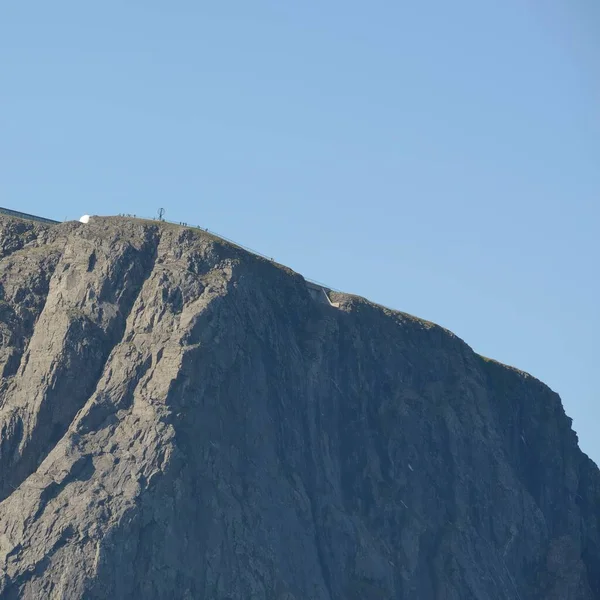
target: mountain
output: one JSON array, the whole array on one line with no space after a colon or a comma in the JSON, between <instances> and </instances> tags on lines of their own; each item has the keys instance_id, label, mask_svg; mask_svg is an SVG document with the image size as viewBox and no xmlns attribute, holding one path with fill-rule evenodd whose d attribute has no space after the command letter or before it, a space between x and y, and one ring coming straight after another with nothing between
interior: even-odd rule
<instances>
[{"instance_id":1,"label":"mountain","mask_svg":"<svg viewBox=\"0 0 600 600\"><path fill-rule=\"evenodd\" d=\"M459 338L439 326L347 294L314 290L299 274L198 230L150 221L113 217L50 225L0 216L0 599L51 599L363 600L409 599L430 600L600 600L600 474L595 464L582 452L557 394L530 375L479 356Z\"/></svg>"}]
</instances>

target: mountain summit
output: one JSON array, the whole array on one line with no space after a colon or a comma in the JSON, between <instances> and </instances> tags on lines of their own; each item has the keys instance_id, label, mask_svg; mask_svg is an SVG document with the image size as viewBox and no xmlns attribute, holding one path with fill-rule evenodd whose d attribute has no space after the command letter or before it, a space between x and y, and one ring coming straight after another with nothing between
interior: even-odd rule
<instances>
[{"instance_id":1,"label":"mountain summit","mask_svg":"<svg viewBox=\"0 0 600 600\"><path fill-rule=\"evenodd\" d=\"M439 326L347 294L330 293L324 302L300 275L203 232L162 223L115 217L51 225L0 215L0 599L365 600L600 600L600 472L582 452L557 394L530 375L479 356L459 338Z\"/></svg>"}]
</instances>

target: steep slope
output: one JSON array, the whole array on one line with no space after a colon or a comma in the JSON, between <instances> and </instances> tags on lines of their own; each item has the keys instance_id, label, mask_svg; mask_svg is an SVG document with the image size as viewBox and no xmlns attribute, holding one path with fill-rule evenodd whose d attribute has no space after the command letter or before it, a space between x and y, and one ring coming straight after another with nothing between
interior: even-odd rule
<instances>
[{"instance_id":1,"label":"steep slope","mask_svg":"<svg viewBox=\"0 0 600 600\"><path fill-rule=\"evenodd\" d=\"M127 219L94 217L89 224L69 223L48 227L0 217L0 429L0 598L164 598L313 600L372 599L600 599L600 477L597 467L582 453L557 395L531 376L480 357L456 336L437 326L345 294L335 295L338 308L313 300L303 279L289 270L249 254L199 231Z\"/></svg>"}]
</instances>

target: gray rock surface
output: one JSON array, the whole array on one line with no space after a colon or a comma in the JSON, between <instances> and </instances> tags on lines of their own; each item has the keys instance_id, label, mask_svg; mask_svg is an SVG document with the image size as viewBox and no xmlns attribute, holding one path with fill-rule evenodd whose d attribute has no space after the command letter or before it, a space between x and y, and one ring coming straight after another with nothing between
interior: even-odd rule
<instances>
[{"instance_id":1,"label":"gray rock surface","mask_svg":"<svg viewBox=\"0 0 600 600\"><path fill-rule=\"evenodd\" d=\"M94 218L87 224L39 225L0 216L0 599L99 599L322 600L397 599L442 600L600 600L600 476L596 465L581 452L559 397L534 377L476 355L462 340L438 326L346 294L334 295L338 308L313 300L302 278L286 268L254 256L200 231L124 218Z\"/></svg>"}]
</instances>

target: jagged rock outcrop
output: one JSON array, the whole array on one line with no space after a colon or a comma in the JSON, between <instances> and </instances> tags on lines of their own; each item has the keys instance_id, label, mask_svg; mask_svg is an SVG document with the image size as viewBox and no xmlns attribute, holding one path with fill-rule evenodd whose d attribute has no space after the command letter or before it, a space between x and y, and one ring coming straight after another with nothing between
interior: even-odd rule
<instances>
[{"instance_id":1,"label":"jagged rock outcrop","mask_svg":"<svg viewBox=\"0 0 600 600\"><path fill-rule=\"evenodd\" d=\"M336 307L313 301L301 276L196 230L137 220L109 218L46 227L0 216L0 598L342 600L376 599L503 600L600 600L600 476L596 465L581 452L558 395L529 375L478 356L459 338L435 325L349 295L335 294Z\"/></svg>"}]
</instances>

